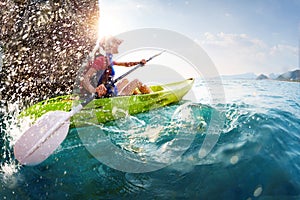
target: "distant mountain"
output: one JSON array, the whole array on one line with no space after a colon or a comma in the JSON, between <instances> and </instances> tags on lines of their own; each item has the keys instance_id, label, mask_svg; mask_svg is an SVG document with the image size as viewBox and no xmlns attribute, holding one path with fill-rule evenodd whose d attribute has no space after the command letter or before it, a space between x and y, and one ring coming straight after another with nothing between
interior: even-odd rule
<instances>
[{"instance_id":1,"label":"distant mountain","mask_svg":"<svg viewBox=\"0 0 300 200\"><path fill-rule=\"evenodd\" d=\"M257 80L264 80L269 79L269 77L263 74L259 75L256 79Z\"/></svg>"},{"instance_id":2,"label":"distant mountain","mask_svg":"<svg viewBox=\"0 0 300 200\"><path fill-rule=\"evenodd\" d=\"M277 75L273 73L269 74L269 76L265 75L266 74L261 74L258 76L253 73L248 73L232 75L222 75L221 78L226 80L261 80L270 79L284 81L300 81L300 70L293 70L295 71L291 71L281 74L282 75Z\"/></svg>"},{"instance_id":3,"label":"distant mountain","mask_svg":"<svg viewBox=\"0 0 300 200\"><path fill-rule=\"evenodd\" d=\"M279 75L279 74L272 73L267 76L271 79L276 79Z\"/></svg>"},{"instance_id":4,"label":"distant mountain","mask_svg":"<svg viewBox=\"0 0 300 200\"><path fill-rule=\"evenodd\" d=\"M276 78L276 80L285 81L300 81L300 70L293 70L295 71L290 71L280 75Z\"/></svg>"},{"instance_id":5,"label":"distant mountain","mask_svg":"<svg viewBox=\"0 0 300 200\"><path fill-rule=\"evenodd\" d=\"M238 79L251 80L255 80L257 76L253 73L244 73L244 74L228 75L222 75L221 78L224 79Z\"/></svg>"}]
</instances>

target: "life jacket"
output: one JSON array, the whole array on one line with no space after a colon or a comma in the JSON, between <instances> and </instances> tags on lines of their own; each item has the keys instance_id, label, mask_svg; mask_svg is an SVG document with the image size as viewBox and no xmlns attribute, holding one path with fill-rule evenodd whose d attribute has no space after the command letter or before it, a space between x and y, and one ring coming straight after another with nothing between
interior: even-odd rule
<instances>
[{"instance_id":1,"label":"life jacket","mask_svg":"<svg viewBox=\"0 0 300 200\"><path fill-rule=\"evenodd\" d=\"M99 66L103 65L103 61L99 56L104 56L102 55L96 56L94 60L88 64L85 70L85 74L90 68L93 68L97 70L96 74L92 77L90 78L90 82L93 87L95 88L102 84L106 85L107 92L105 96L103 97L108 97L117 96L118 93L117 88L113 83L113 78L115 74L114 68L113 67L114 63L112 60L112 54L107 54L106 58L108 58L108 64L109 62L108 68L104 70L99 68ZM81 85L81 96L85 96L89 95L89 92Z\"/></svg>"},{"instance_id":2,"label":"life jacket","mask_svg":"<svg viewBox=\"0 0 300 200\"><path fill-rule=\"evenodd\" d=\"M107 69L103 70L99 70L99 75L97 71L96 77L97 76L98 78L99 76L97 86L104 84L107 90L105 97L110 97L117 96L118 93L117 88L114 84L113 79L115 72L113 67L114 63L112 59L113 55L110 53L109 53L105 55L108 59L108 64Z\"/></svg>"},{"instance_id":3,"label":"life jacket","mask_svg":"<svg viewBox=\"0 0 300 200\"><path fill-rule=\"evenodd\" d=\"M103 65L103 60L100 58L98 57L105 57L102 55L99 55L95 56L94 60L89 62L85 68L83 74L84 74L91 68L97 69L96 70L96 74L91 77L90 80L89 79L91 85L95 88L98 86L98 83L103 74L104 74L105 70L100 69L99 65L100 66ZM91 94L83 87L82 81L80 84L80 96L84 98L87 98L85 97Z\"/></svg>"}]
</instances>

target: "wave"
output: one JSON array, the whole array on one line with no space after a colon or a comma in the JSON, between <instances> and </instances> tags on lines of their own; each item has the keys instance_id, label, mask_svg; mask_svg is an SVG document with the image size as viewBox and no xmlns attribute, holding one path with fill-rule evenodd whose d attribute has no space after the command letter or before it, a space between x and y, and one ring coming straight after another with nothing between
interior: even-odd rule
<instances>
[{"instance_id":1,"label":"wave","mask_svg":"<svg viewBox=\"0 0 300 200\"><path fill-rule=\"evenodd\" d=\"M213 199L220 198L229 198L244 199L262 196L269 198L280 196L284 198L297 198L300 194L300 182L299 178L300 165L299 156L300 148L298 144L300 127L299 116L287 109L260 107L245 103L219 104L214 107L202 104L183 101L164 108L132 116L105 124L70 130L66 139L59 148L43 163L34 167L21 166L14 160L12 146L17 134L10 132L15 114L1 115L2 125L1 138L3 142L0 174L2 179L1 184L3 197L42 198L53 198L61 196L73 198L82 197L95 198L99 197L116 198L123 196L129 198L146 198L150 195L163 198L175 196L179 198L203 198L208 196ZM99 161L99 157L106 152L99 148L96 157L88 149L96 142L101 143L109 142L130 158L134 158L139 163L152 163L151 167L160 167L152 171L144 172L139 168L136 173L123 171L110 166ZM204 158L199 155L209 129L214 111L223 120L217 141L209 153ZM84 133L90 140L83 140L79 132ZM108 161L119 160L115 153ZM78 189L78 187L90 189Z\"/></svg>"}]
</instances>

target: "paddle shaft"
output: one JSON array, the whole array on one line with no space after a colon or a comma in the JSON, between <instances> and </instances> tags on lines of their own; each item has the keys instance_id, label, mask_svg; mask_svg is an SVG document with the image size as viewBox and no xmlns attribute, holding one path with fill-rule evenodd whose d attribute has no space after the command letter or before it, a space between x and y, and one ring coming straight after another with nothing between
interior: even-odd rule
<instances>
[{"instance_id":1,"label":"paddle shaft","mask_svg":"<svg viewBox=\"0 0 300 200\"><path fill-rule=\"evenodd\" d=\"M117 78L113 81L113 85L114 84L128 75L140 67L144 66L144 64L140 63L133 68L127 72ZM148 59L147 61L146 59L146 63L153 59L154 58L160 55L167 50L164 50L160 52L161 53L156 54Z\"/></svg>"}]
</instances>

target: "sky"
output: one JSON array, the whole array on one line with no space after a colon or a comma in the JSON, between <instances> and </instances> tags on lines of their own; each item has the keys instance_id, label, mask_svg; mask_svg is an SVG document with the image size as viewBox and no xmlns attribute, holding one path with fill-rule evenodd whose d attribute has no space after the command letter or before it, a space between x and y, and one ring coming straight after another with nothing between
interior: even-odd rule
<instances>
[{"instance_id":1,"label":"sky","mask_svg":"<svg viewBox=\"0 0 300 200\"><path fill-rule=\"evenodd\" d=\"M188 37L199 44L211 59L221 75L239 74L252 72L258 75L262 73L267 74L273 73L278 74L297 69L299 69L300 17L300 0L294 0L186 0L188 1L179 0L100 0L100 30L109 30L106 34L116 34L136 29L145 28L160 28L175 31Z\"/></svg>"}]
</instances>

